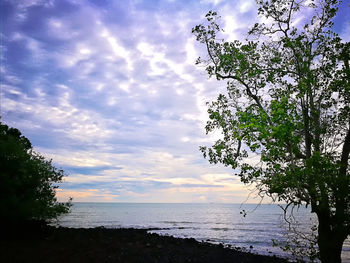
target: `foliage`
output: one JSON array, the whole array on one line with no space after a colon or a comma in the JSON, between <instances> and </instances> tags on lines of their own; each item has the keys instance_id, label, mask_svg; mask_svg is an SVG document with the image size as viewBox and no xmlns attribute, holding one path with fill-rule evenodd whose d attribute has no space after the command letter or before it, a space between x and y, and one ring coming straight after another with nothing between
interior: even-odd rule
<instances>
[{"instance_id":1,"label":"foliage","mask_svg":"<svg viewBox=\"0 0 350 263\"><path fill-rule=\"evenodd\" d=\"M290 229L288 233L286 242L282 245L279 246L282 250L290 253L295 262L305 262L306 259L309 263L319 262L319 255L317 247L317 236L314 232L318 229L315 225L312 229L312 233L305 234L301 232L296 228ZM273 240L275 246L279 245L277 241Z\"/></svg>"},{"instance_id":2,"label":"foliage","mask_svg":"<svg viewBox=\"0 0 350 263\"><path fill-rule=\"evenodd\" d=\"M208 59L198 58L197 63L204 64L209 75L227 81L227 94L220 94L216 100L208 104L209 121L206 126L207 134L219 129L222 133L222 138L218 140L210 147L199 147L205 156L212 163L222 163L233 168L240 177L242 182L248 184L254 183L259 191L260 195L267 195L278 201L283 201L293 205L311 205L311 211L317 214L318 222L318 245L322 262L339 262L342 245L350 232L350 173L349 164L350 142L350 69L349 65L350 43L343 42L337 34L332 31L332 20L336 14L339 1L333 0L306 1L302 0L258 0L259 14L264 23L256 23L248 33L248 40L228 42L222 40L219 18L216 13L211 11L206 15L207 23L194 27L192 31L200 42L207 47ZM305 13L303 26L297 21ZM259 162L254 162L253 157L260 157Z\"/></svg>"},{"instance_id":3,"label":"foliage","mask_svg":"<svg viewBox=\"0 0 350 263\"><path fill-rule=\"evenodd\" d=\"M39 220L43 221L54 218L61 214L69 212L70 202L64 203L58 203L54 193L57 187L57 183L61 182L64 175L63 171L56 168L52 165L51 161L47 160L38 153L34 151L30 142L26 137L24 137L18 129L11 128L0 122L0 215L0 219L6 221L16 221Z\"/></svg>"},{"instance_id":4,"label":"foliage","mask_svg":"<svg viewBox=\"0 0 350 263\"><path fill-rule=\"evenodd\" d=\"M314 218L311 217L309 218L311 225L310 229L300 229L298 220L294 215L294 209L293 205L289 211L289 206L284 206L280 205L284 212L284 218L286 223L287 221L288 226L284 225L286 229L286 233L284 235L284 241L272 239L273 246L278 246L284 251L289 253L295 262L305 262L305 260L308 262L319 262L320 257L318 249L317 240L317 225L313 224L315 223Z\"/></svg>"}]
</instances>

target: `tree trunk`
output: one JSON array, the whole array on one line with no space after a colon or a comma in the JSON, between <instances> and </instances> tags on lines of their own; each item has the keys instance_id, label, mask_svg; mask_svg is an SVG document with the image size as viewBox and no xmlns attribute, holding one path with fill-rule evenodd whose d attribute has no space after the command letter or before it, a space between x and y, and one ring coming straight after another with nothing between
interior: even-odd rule
<instances>
[{"instance_id":1,"label":"tree trunk","mask_svg":"<svg viewBox=\"0 0 350 263\"><path fill-rule=\"evenodd\" d=\"M333 229L330 222L329 217L318 214L319 225L318 228L318 242L320 257L322 263L341 263L341 255L343 243L345 240L344 235L341 231Z\"/></svg>"}]
</instances>

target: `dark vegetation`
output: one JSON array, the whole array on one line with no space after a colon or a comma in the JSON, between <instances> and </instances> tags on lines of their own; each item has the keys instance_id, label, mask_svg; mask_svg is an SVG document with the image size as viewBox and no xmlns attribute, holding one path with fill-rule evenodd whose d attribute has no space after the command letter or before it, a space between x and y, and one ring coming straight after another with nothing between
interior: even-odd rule
<instances>
[{"instance_id":1,"label":"dark vegetation","mask_svg":"<svg viewBox=\"0 0 350 263\"><path fill-rule=\"evenodd\" d=\"M217 130L222 131L222 138L218 140L210 147L200 147L204 155L212 163L222 163L233 168L244 184L254 184L260 197L269 196L274 200L286 202L289 207L304 205L311 206L311 211L317 215L318 221L316 241L318 245L318 255L323 263L332 263L341 262L341 252L344 240L350 235L350 167L349 163L350 145L350 43L342 40L332 29L333 24L332 19L336 16L340 2L336 0L305 1L301 0L257 0L260 16L266 18L265 23L257 23L250 30L246 41L224 42L217 12L208 12L206 24L196 26L193 31L198 41L205 45L208 55L206 59L198 58L198 64L204 64L209 75L227 82L227 94L220 94L216 101L208 104L209 120L206 127L207 133ZM298 19L305 17L303 25L295 23ZM254 162L251 157L259 157L259 162Z\"/></svg>"},{"instance_id":2,"label":"dark vegetation","mask_svg":"<svg viewBox=\"0 0 350 263\"><path fill-rule=\"evenodd\" d=\"M51 160L47 160L41 155L34 151L30 141L25 137L21 133L18 129L9 127L0 121L0 221L3 227L9 227L9 223L17 228L16 224L28 224L28 221L33 221L40 222L44 224L49 220L54 218L69 211L70 202L64 203L58 203L55 194L55 190L62 179L64 175L63 171L58 169L53 166Z\"/></svg>"},{"instance_id":3,"label":"dark vegetation","mask_svg":"<svg viewBox=\"0 0 350 263\"><path fill-rule=\"evenodd\" d=\"M182 239L166 236L160 236L156 234L148 234L147 230L135 229L106 229L102 228L84 229L57 228L51 227L41 227L39 231L27 227L19 231L10 233L7 237L3 235L0 238L0 262L29 262L38 263L43 262L47 263L92 262L100 263L105 262L129 262L157 262L161 263L172 262L182 262L223 263L227 262L234 263L282 263L287 261L275 257L261 256L225 248L221 245L215 245L197 242L193 239Z\"/></svg>"}]
</instances>

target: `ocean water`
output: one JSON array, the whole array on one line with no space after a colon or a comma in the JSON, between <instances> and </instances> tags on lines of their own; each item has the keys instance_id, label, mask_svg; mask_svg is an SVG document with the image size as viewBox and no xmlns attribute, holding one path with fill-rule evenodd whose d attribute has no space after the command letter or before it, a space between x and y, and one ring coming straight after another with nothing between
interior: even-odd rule
<instances>
[{"instance_id":1,"label":"ocean water","mask_svg":"<svg viewBox=\"0 0 350 263\"><path fill-rule=\"evenodd\" d=\"M141 203L74 203L70 213L59 218L57 224L65 227L84 228L103 226L109 228L140 228L153 229L149 232L185 238L194 238L200 241L205 241L215 243L221 243L227 246L238 247L260 254L273 254L285 257L289 257L288 253L284 252L278 247L273 246L272 239L283 243L290 232L288 223L284 220L283 211L279 206L272 204L262 204L258 206L253 204L211 204ZM311 216L309 209L303 207L294 211L293 215L297 223L293 223L302 231L307 232L316 221L315 217ZM342 258L344 262L350 262L350 239L344 243ZM242 214L242 210L245 210L246 215Z\"/></svg>"}]
</instances>

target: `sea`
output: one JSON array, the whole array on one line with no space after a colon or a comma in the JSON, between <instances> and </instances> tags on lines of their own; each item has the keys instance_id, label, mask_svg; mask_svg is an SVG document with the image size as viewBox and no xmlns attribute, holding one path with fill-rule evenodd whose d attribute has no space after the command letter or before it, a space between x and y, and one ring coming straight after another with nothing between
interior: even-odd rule
<instances>
[{"instance_id":1,"label":"sea","mask_svg":"<svg viewBox=\"0 0 350 263\"><path fill-rule=\"evenodd\" d=\"M275 204L234 204L212 203L93 203L74 202L70 213L62 216L54 224L66 227L79 228L89 228L102 226L106 228L132 228L149 229L149 232L183 238L193 238L197 240L218 244L220 243L227 247L239 248L243 250L265 255L276 255L288 258L292 257L290 252L283 251L280 247L284 245L296 230L301 233L310 233L312 226L316 224L316 218L310 213L310 209L305 207L295 208L292 214L290 211L285 215L282 208ZM343 247L342 262L350 262L350 240L347 239Z\"/></svg>"}]
</instances>

